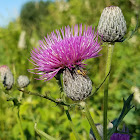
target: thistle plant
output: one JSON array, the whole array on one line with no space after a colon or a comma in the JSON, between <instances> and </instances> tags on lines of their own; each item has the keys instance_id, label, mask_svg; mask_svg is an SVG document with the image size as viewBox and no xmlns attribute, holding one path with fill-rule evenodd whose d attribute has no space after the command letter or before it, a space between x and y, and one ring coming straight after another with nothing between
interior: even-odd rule
<instances>
[{"instance_id":1,"label":"thistle plant","mask_svg":"<svg viewBox=\"0 0 140 140\"><path fill-rule=\"evenodd\" d=\"M29 71L35 70L34 74L37 74L42 75L39 80L45 80L47 81L51 79L55 76L61 73L63 73L63 82L64 90L67 96L73 100L75 101L79 101L84 100L91 94L92 88L92 83L90 79L84 71L84 69L83 71L84 65L83 61L87 59L94 58L100 56L99 53L102 48L101 45L101 41L99 41L98 33L90 26L82 28L82 24L81 24L78 29L78 25L73 26L75 27L70 28L69 26L65 27L65 30L61 29L60 30L62 31L56 30L56 33L52 32L51 35L47 35L47 39L46 36L43 41L40 41L40 45L38 48L34 48L31 52L31 58L32 62L34 65L34 69L33 69ZM94 123L86 105L83 102L82 106L85 111L84 111L89 122L95 134L95 136L99 138L99 140L101 139L99 134ZM76 138L78 139L77 136L76 134Z\"/></svg>"},{"instance_id":2,"label":"thistle plant","mask_svg":"<svg viewBox=\"0 0 140 140\"><path fill-rule=\"evenodd\" d=\"M117 6L109 6L104 9L101 15L98 26L99 35L101 36L104 42L108 42L108 54L106 62L106 67L105 74L107 74L111 69L111 65L113 50L115 42L122 42L123 39L125 34L126 34L127 29L126 24L126 22L122 13L121 9ZM108 101L108 95L109 79L109 75L105 83L104 90L104 107L103 124L103 139L106 140L107 140L107 119Z\"/></svg>"},{"instance_id":3,"label":"thistle plant","mask_svg":"<svg viewBox=\"0 0 140 140\"><path fill-rule=\"evenodd\" d=\"M21 136L21 140L26 140L26 138L23 131L21 119L20 114L20 109L21 103L23 92L22 92L18 95L16 96L18 97L14 97L10 92L7 91L13 90L12 89L14 85L14 77L11 70L10 69L7 65L4 65L0 66L0 81L3 85L5 87L5 91L4 92L6 96L7 100L8 101L12 101L14 105L14 107L17 123L19 127L19 129ZM27 86L29 85L29 81L28 77L24 75L20 75L18 78L18 86L23 89ZM3 88L4 87L0 87L2 90Z\"/></svg>"},{"instance_id":4,"label":"thistle plant","mask_svg":"<svg viewBox=\"0 0 140 140\"><path fill-rule=\"evenodd\" d=\"M91 127L90 132L90 140L109 140L107 139L115 140L120 140L124 139L129 140L130 136L127 131L119 132L117 129L119 125L125 116L133 107L131 103L133 97L132 93L124 102L123 109L117 119L112 123L113 127L109 130L107 128L107 124L108 99L109 79L110 75L112 58L113 50L115 42L122 42L125 34L127 30L126 26L126 22L120 8L116 6L109 6L104 9L101 15L98 26L98 30L97 32L90 26L75 25L74 27L64 26L66 27L54 31L49 35L40 41L40 45L38 47L31 50L31 56L29 61L34 65L33 69L29 69L29 72L41 76L36 80L41 80L48 81L55 77L60 87L61 97L60 99L55 99L48 95L47 94L43 95L39 93L34 93L30 91L24 89L29 85L30 81L28 77L24 75L20 75L17 80L18 88L20 92L20 98L9 98L8 100L13 102L17 109L17 121L19 125L22 139L25 140L24 132L23 131L19 112L21 103L23 97L23 93L30 95L33 95L49 100L57 105L63 106L66 114L71 126L71 128L75 136L76 140L80 140L79 136L71 118L69 111L72 107L78 107L85 115ZM108 55L106 61L105 78L101 84L95 90L95 92L92 92L93 85L91 79L87 74L85 64L85 60L98 57L101 55L100 52L102 49L102 45L104 42L108 42ZM95 124L87 105L86 100L97 92L104 83L104 97L103 122L103 126L99 124ZM0 69L1 76L1 80L6 89L10 90L12 87L14 82L14 78L10 69L6 66L1 66ZM35 131L40 135L49 140L56 140L56 139L40 130L37 128L37 124L35 122ZM73 101L69 103L66 96Z\"/></svg>"},{"instance_id":5,"label":"thistle plant","mask_svg":"<svg viewBox=\"0 0 140 140\"><path fill-rule=\"evenodd\" d=\"M63 88L61 87L69 98L70 98L74 101L78 101L78 104L85 114L88 120L94 135L94 139L100 140L102 139L106 140L110 138L110 137L115 131L118 126L124 117L133 107L129 105L132 99L132 95L124 102L124 106L121 114L111 131L107 134L107 120L108 100L108 96L109 76L111 68L111 64L113 49L115 42L122 42L127 29L126 26L126 22L120 8L116 6L111 6L104 9L99 22L98 28L98 32L95 32L95 28L85 26L83 31L82 25L78 26L78 24L71 28L68 26L63 29L57 30L46 37L44 37L44 40L40 41L40 45L38 48L34 48L31 52L31 56L30 60L33 64L35 68L28 70L33 73L41 76L38 80L43 80L48 81L54 77L58 80L59 85L62 86L61 80L60 78L60 74L63 73ZM102 43L101 40L104 42L108 42L108 54L106 62L105 78L104 91L104 106L103 125L102 130L103 128L103 134L101 135L92 118L85 102L83 101L90 95L92 91L92 82L86 73L84 69L84 65L83 61L87 59L94 58L100 56L99 52L103 48L101 47ZM42 96L37 94L26 92L32 95L36 95L50 100L56 103L59 103L67 107L72 106L66 102L64 98L59 102L47 96ZM65 108L67 116L71 123L76 139L80 139L79 138L74 128L68 109ZM100 88L102 84L94 91L96 92Z\"/></svg>"}]
</instances>

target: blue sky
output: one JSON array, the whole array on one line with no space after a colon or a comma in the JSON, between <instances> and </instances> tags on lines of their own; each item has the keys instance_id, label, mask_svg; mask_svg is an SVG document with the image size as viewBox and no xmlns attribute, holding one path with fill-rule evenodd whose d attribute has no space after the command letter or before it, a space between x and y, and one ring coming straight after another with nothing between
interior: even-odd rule
<instances>
[{"instance_id":1,"label":"blue sky","mask_svg":"<svg viewBox=\"0 0 140 140\"><path fill-rule=\"evenodd\" d=\"M0 0L0 27L6 27L4 26L8 25L9 21L11 21L15 19L15 18L19 16L22 5L26 3L26 2L33 1L40 1L38 0Z\"/></svg>"}]
</instances>

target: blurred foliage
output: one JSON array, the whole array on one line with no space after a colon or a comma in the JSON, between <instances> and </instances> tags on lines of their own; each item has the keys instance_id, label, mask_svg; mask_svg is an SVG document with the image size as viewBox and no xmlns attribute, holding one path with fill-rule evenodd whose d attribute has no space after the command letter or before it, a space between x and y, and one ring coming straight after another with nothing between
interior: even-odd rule
<instances>
[{"instance_id":1,"label":"blurred foliage","mask_svg":"<svg viewBox=\"0 0 140 140\"><path fill-rule=\"evenodd\" d=\"M74 0L60 1L51 1L29 2L22 6L20 17L13 22L12 22L5 28L0 28L0 65L8 65L11 69L15 78L15 85L11 91L9 91L11 97L19 98L21 93L17 89L16 84L17 77L22 74L29 76L31 83L27 88L28 90L42 94L47 93L56 98L60 98L60 91L55 78L47 82L34 80L37 76L30 73L26 70L33 68L32 64L28 60L30 57L30 52L32 48L38 46L38 41L55 29L58 29L67 25L73 26L82 23L87 25L91 25L97 29L98 22L102 11L106 6L115 5L119 6L122 10L126 20L128 31L126 36L130 36L132 30L134 30L137 23L139 24L140 0L100 0L96 1L90 0ZM110 81L109 96L109 102L108 121L114 120L117 116L118 117L123 106L123 98L127 98L134 90L131 89L139 89L133 95L138 94L138 98L134 98L133 102L136 106L136 110L132 109L125 118L124 121L133 137L132 140L138 140L140 137L140 116L139 118L140 110L140 66L140 28L138 28L132 38L121 43L116 43L114 50L113 58ZM49 101L41 98L27 95L24 95L20 108L21 123L27 140L44 140L34 131L34 126L35 122L38 122L38 128L54 137L64 140L71 139L69 140L74 140L74 137L62 106L57 106ZM7 101L7 96L0 89L0 140L20 140L21 138L19 127L16 117L16 109L14 106L12 101ZM101 83L104 78L105 61L107 53L107 48L106 44L103 44L103 48L101 52L102 56L101 57L93 59L86 60L88 73L94 84L93 86L96 87ZM90 127L84 115L76 108L69 110L74 124L80 136L80 140L85 140L89 139L89 131ZM91 113L94 119L95 123L102 123L103 107L103 87L97 94L87 99L88 104ZM22 31L26 31L26 34L23 40L25 43L25 48L19 48L18 43L19 45L20 38Z\"/></svg>"},{"instance_id":2,"label":"blurred foliage","mask_svg":"<svg viewBox=\"0 0 140 140\"><path fill-rule=\"evenodd\" d=\"M29 33L27 34L31 34L34 29L37 30L38 33L40 30L40 22L38 21L42 21L43 18L47 16L49 11L48 10L48 6L50 2L45 2L41 1L39 2L35 2L31 1L33 2L29 2L25 4L22 8L20 16L22 28L26 30Z\"/></svg>"}]
</instances>

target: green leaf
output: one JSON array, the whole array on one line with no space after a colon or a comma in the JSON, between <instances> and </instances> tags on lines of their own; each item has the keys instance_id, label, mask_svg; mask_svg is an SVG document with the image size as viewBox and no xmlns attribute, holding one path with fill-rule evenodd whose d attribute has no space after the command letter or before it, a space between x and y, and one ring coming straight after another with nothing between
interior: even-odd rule
<instances>
[{"instance_id":1,"label":"green leaf","mask_svg":"<svg viewBox=\"0 0 140 140\"><path fill-rule=\"evenodd\" d=\"M108 139L117 129L117 128L123 119L130 110L134 107L131 103L131 102L133 98L133 94L132 94L126 99L128 100L123 99L123 103L124 103L122 111L119 117L118 116L118 120L117 118L113 123L113 128L109 131L108 135Z\"/></svg>"}]
</instances>

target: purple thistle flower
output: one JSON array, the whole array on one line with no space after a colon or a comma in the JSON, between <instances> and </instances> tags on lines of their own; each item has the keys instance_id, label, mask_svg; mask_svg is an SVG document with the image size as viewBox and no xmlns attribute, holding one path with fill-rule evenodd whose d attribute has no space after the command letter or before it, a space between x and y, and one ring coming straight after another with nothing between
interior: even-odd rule
<instances>
[{"instance_id":1,"label":"purple thistle flower","mask_svg":"<svg viewBox=\"0 0 140 140\"><path fill-rule=\"evenodd\" d=\"M117 133L113 133L111 137L110 136L110 140L130 140L131 133L130 135L128 128L124 127L126 126L124 124L122 131L121 131ZM99 134L103 140L103 126L100 124L96 124L96 127L99 133ZM90 130L90 135L89 133L90 140L96 140L95 136L91 128ZM113 124L111 123L109 123L110 129L113 128Z\"/></svg>"},{"instance_id":2,"label":"purple thistle flower","mask_svg":"<svg viewBox=\"0 0 140 140\"><path fill-rule=\"evenodd\" d=\"M30 73L33 70L37 71L33 74L37 74L42 75L39 80L49 80L53 78L61 69L68 68L71 70L77 66L83 67L83 65L82 61L91 58L97 57L100 55L98 54L101 49L101 42L98 41L98 33L95 32L95 27L93 30L91 26L86 27L86 25L83 31L82 29L82 24L81 24L78 30L78 25L75 25L74 29L69 27L70 26L65 27L65 31L62 27L61 31L57 30L55 34L54 30L49 36L48 34L46 39L44 36L44 40L40 41L40 45L38 48L34 48L31 52L31 58L33 65L34 63L34 68L30 69Z\"/></svg>"},{"instance_id":3,"label":"purple thistle flower","mask_svg":"<svg viewBox=\"0 0 140 140\"><path fill-rule=\"evenodd\" d=\"M128 134L114 133L110 138L110 140L130 140L130 135Z\"/></svg>"},{"instance_id":4,"label":"purple thistle flower","mask_svg":"<svg viewBox=\"0 0 140 140\"><path fill-rule=\"evenodd\" d=\"M121 132L122 133L116 133L112 134L112 137L111 135L110 140L130 140L130 136L128 128L125 127L125 123L123 127L123 128ZM129 133L127 134L124 133Z\"/></svg>"}]
</instances>

